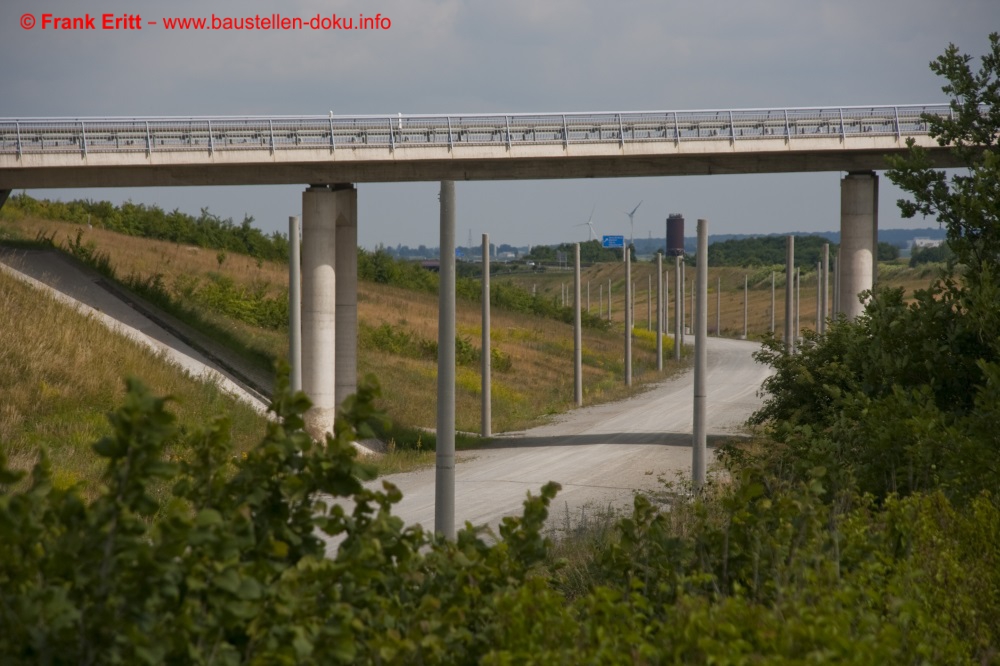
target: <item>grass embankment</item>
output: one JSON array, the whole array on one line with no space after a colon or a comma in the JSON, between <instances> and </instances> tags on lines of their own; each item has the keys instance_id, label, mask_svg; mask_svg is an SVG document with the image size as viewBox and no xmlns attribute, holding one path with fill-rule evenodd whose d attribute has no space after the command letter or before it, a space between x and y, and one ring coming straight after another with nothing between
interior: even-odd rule
<instances>
[{"instance_id":1,"label":"grass embankment","mask_svg":"<svg viewBox=\"0 0 1000 666\"><path fill-rule=\"evenodd\" d=\"M111 431L106 415L121 404L125 392L124 377L139 376L158 395L170 395L176 400L173 408L183 428L206 423L221 413L229 415L233 437L238 450L245 451L255 444L264 430L264 416L211 383L196 380L143 345L122 336L110 334L105 325L0 270L0 365L0 443L14 468L30 469L37 459L40 448L45 447L53 463L56 484L65 488L79 481L93 490L103 465L90 449L90 445Z\"/></svg>"},{"instance_id":2,"label":"grass embankment","mask_svg":"<svg viewBox=\"0 0 1000 666\"><path fill-rule=\"evenodd\" d=\"M8 216L0 230L8 238L27 240L43 237L66 249L75 246L91 257L102 257L120 280L170 297L175 314L212 336L238 348L249 359L262 365L287 356L287 327L249 323L244 306L256 313L287 298L287 266L240 255L139 238L72 223L47 221L23 216ZM432 450L434 438L419 429L434 428L436 416L437 295L388 285L362 282L359 289L359 375L374 374L383 386L381 406L398 427L384 434L400 449ZM547 416L573 408L572 326L552 319L494 308L491 325L494 366L492 393L493 432L519 430L539 423ZM655 338L638 331L633 346L633 388L623 387L622 330L586 328L583 333L585 404L620 399L665 376L655 371ZM459 343L456 403L458 431L480 431L480 378L478 357L481 337L479 304L459 299L457 321ZM669 359L672 349L668 338L664 351ZM670 362L666 373L679 369Z\"/></svg>"},{"instance_id":3,"label":"grass embankment","mask_svg":"<svg viewBox=\"0 0 1000 666\"><path fill-rule=\"evenodd\" d=\"M775 332L780 336L784 329L785 269L784 265L760 267L709 267L708 328L710 336L717 334L717 290L721 280L721 334L726 337L737 337L743 334L744 275L748 282L748 338L760 339L768 332L771 320L771 273L775 273ZM607 316L609 279L611 283L611 316L613 322L622 323L624 315L624 265L620 262L593 265L582 271L582 298L585 305L588 281L590 286L591 313ZM650 262L637 262L632 265L632 280L635 285L635 307L634 322L637 329L655 328L657 283L655 265ZM879 285L902 287L907 295L927 287L941 266L929 263L912 269L902 259L879 264ZM517 284L550 299L561 299L562 285L572 288L572 272L550 271L541 273L519 274L511 278ZM799 323L801 329L815 330L817 273L815 267L801 267L801 308ZM668 333L673 331L674 306L674 266L672 261L664 262L665 284L669 296ZM685 324L692 326L691 289L696 268L688 266L686 272ZM832 305L833 289L832 274L828 297ZM651 310L653 321L646 320ZM651 295L647 296L651 284Z\"/></svg>"}]
</instances>

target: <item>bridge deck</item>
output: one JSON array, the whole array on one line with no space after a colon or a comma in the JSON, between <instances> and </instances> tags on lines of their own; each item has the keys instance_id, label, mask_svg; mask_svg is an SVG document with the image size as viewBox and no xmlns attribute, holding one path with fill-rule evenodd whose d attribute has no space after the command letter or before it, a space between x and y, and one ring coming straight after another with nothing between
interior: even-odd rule
<instances>
[{"instance_id":1,"label":"bridge deck","mask_svg":"<svg viewBox=\"0 0 1000 666\"><path fill-rule=\"evenodd\" d=\"M402 181L424 180L525 179L883 169L885 154L904 150L908 136L934 152L940 166L950 166L948 153L929 138L926 115L950 115L948 105L602 113L325 117L0 119L0 189L15 188Z\"/></svg>"}]
</instances>

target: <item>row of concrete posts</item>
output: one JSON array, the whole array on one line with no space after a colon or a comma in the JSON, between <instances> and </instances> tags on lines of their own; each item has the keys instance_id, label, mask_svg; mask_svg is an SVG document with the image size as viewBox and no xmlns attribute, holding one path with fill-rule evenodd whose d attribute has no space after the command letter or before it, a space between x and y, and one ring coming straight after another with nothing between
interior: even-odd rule
<instances>
[{"instance_id":1,"label":"row of concrete posts","mask_svg":"<svg viewBox=\"0 0 1000 666\"><path fill-rule=\"evenodd\" d=\"M305 392L314 405L306 415L306 430L319 440L332 431L337 408L356 389L357 367L357 192L352 184L317 185L306 188L302 199L301 244L292 240L290 271L290 351L292 386ZM454 538L455 332L455 182L442 180L440 192L440 292L437 422L437 486L435 530L447 537ZM878 178L873 172L849 173L841 182L841 248L834 270L834 311L853 319L863 308L856 294L872 288L876 269ZM704 411L704 370L697 372L705 345L698 342L707 332L707 242L702 241L703 232L707 236L707 221L698 220L698 303L693 305L696 346L695 409L695 485L704 475L704 418L698 419L699 408ZM674 356L678 359L683 338L685 279L683 262L675 258ZM580 362L581 349L578 332L573 343L576 369L575 394L579 405L582 401ZM489 355L488 323L483 329L484 375L488 375ZM575 320L579 322L580 284L578 267L574 288L576 308ZM626 305L631 301L630 263L626 252ZM299 219L290 220L290 240L299 238ZM626 315L626 353L630 347L631 310ZM786 327L791 323L791 294L786 295ZM488 309L488 273L484 272L484 307ZM488 389L484 379L484 423L490 422L485 399ZM659 338L666 315L657 312ZM608 287L608 318L611 314L610 281ZM772 279L772 331L774 326L773 283ZM631 366L626 366L626 381L630 380ZM663 306L662 297L658 297L658 310Z\"/></svg>"}]
</instances>

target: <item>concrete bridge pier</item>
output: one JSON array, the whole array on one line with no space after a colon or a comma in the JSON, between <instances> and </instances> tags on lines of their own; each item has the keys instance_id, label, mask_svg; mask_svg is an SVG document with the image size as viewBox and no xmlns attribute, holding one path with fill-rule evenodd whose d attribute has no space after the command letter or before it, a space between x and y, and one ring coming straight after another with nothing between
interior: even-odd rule
<instances>
[{"instance_id":1,"label":"concrete bridge pier","mask_svg":"<svg viewBox=\"0 0 1000 666\"><path fill-rule=\"evenodd\" d=\"M339 373L356 370L356 336L345 334L348 343L344 348L338 347L340 329L356 328L356 243L344 249L341 256L349 254L354 258L343 260L344 266L338 266L338 236L356 238L357 191L350 185L313 185L304 191L302 205L302 346L302 388L314 405L305 416L307 430L315 439L323 439L326 433L332 432L338 403ZM342 297L345 307L337 307Z\"/></svg>"},{"instance_id":2,"label":"concrete bridge pier","mask_svg":"<svg viewBox=\"0 0 1000 666\"><path fill-rule=\"evenodd\" d=\"M839 301L837 311L843 313L851 320L863 313L864 306L858 299L858 294L873 287L874 274L877 257L877 228L878 178L875 172L850 172L841 182L841 245L837 260L840 278Z\"/></svg>"}]
</instances>

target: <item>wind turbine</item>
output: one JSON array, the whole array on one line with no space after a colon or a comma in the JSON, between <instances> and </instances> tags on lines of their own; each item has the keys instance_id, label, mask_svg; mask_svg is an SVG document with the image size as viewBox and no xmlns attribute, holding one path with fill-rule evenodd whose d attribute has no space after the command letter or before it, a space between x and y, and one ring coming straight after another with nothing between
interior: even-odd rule
<instances>
[{"instance_id":1,"label":"wind turbine","mask_svg":"<svg viewBox=\"0 0 1000 666\"><path fill-rule=\"evenodd\" d=\"M643 200L639 200L641 201L633 208L631 212L624 213L629 217L630 221L630 245L634 243L634 215L641 204Z\"/></svg>"},{"instance_id":2,"label":"wind turbine","mask_svg":"<svg viewBox=\"0 0 1000 666\"><path fill-rule=\"evenodd\" d=\"M596 203L593 208L589 218L587 222L574 225L574 227L583 226L588 226L589 230L589 240L593 240L597 238L596 232L592 223L593 214L596 209Z\"/></svg>"}]
</instances>

